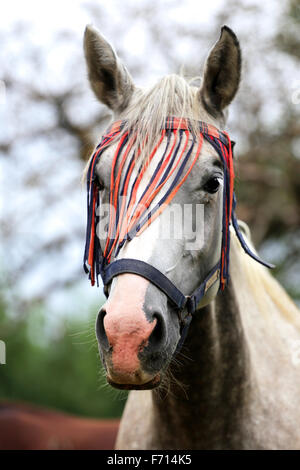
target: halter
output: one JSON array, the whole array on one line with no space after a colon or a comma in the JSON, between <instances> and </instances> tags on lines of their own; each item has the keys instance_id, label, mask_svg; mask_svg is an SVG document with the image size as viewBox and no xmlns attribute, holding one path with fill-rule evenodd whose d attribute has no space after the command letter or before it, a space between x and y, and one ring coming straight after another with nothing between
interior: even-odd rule
<instances>
[{"instance_id":1,"label":"halter","mask_svg":"<svg viewBox=\"0 0 300 470\"><path fill-rule=\"evenodd\" d=\"M87 218L86 241L84 256L84 268L94 286L100 274L103 281L105 295L107 296L107 288L112 279L122 273L132 273L144 277L166 294L168 298L178 310L181 326L181 336L177 346L176 353L180 350L188 331L189 326L198 304L212 285L219 279L219 289L223 291L229 280L230 221L231 221L239 241L245 252L258 262L270 269L274 266L263 261L249 249L239 228L235 214L236 199L234 193L234 177L232 143L227 133L201 121L197 122L197 135L192 132L191 120L168 117L157 142L146 160L140 164L138 159L140 152L135 150L136 134L126 127L126 121L116 121L108 130L97 147L90 161L87 174ZM148 263L135 259L125 258L114 261L123 245L142 233L161 213L172 200L188 176L199 157L204 140L210 143L222 160L224 176L221 254L220 259L207 275L200 285L190 296L186 296L160 271ZM101 189L97 180L96 167L105 149L114 142L118 143L113 159L110 178L110 207L109 222L105 247L102 251L96 231L99 220L100 199L99 194ZM145 172L161 145L166 142L161 158L156 167L141 196L137 199L137 193ZM168 187L157 203L153 202L168 181ZM137 171L130 190L129 183L135 167Z\"/></svg>"}]
</instances>

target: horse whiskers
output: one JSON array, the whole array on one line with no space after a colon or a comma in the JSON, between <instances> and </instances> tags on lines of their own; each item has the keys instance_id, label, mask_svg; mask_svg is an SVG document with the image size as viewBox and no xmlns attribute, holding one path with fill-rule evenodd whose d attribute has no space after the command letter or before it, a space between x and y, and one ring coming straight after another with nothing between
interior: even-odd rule
<instances>
[{"instance_id":1,"label":"horse whiskers","mask_svg":"<svg viewBox=\"0 0 300 470\"><path fill-rule=\"evenodd\" d=\"M76 344L86 344L97 343L95 336L89 335L91 336L79 336L79 335L71 341L73 342L71 343Z\"/></svg>"},{"instance_id":2,"label":"horse whiskers","mask_svg":"<svg viewBox=\"0 0 300 470\"><path fill-rule=\"evenodd\" d=\"M93 329L92 326L92 321L89 321L84 329L76 332L70 333L69 336L78 340L81 339L83 340L79 341L73 341L73 344L78 345L90 345L91 349L97 347L97 342L95 337L94 324L94 320L93 323Z\"/></svg>"},{"instance_id":3,"label":"horse whiskers","mask_svg":"<svg viewBox=\"0 0 300 470\"><path fill-rule=\"evenodd\" d=\"M176 360L177 358L177 360L179 363L178 358L179 357L180 357L184 360L187 360L191 362L194 362L194 360L190 357L186 355L183 352L183 348L178 354ZM180 364L184 365L183 363Z\"/></svg>"},{"instance_id":4,"label":"horse whiskers","mask_svg":"<svg viewBox=\"0 0 300 470\"><path fill-rule=\"evenodd\" d=\"M157 388L153 390L154 394L158 396L161 399L159 400L163 400L169 395L170 391L170 382L166 376L164 376L160 384Z\"/></svg>"},{"instance_id":5,"label":"horse whiskers","mask_svg":"<svg viewBox=\"0 0 300 470\"><path fill-rule=\"evenodd\" d=\"M80 342L79 337L77 341L72 341L72 345L73 344L77 346L89 346L89 351L91 351L93 349L98 349L97 340L96 342L95 338L92 338L84 340L84 337Z\"/></svg>"},{"instance_id":6,"label":"horse whiskers","mask_svg":"<svg viewBox=\"0 0 300 470\"><path fill-rule=\"evenodd\" d=\"M161 384L159 386L155 391L159 396L160 399L163 400L170 396L175 399L178 398L178 397L174 390L177 388L181 389L184 393L184 394L187 400L188 399L187 390L186 392L187 385L183 384L180 380L176 378L169 366L169 367L165 372L162 378ZM180 364L176 364L177 368ZM173 360L172 360L172 362L178 362ZM176 387L171 387L173 385Z\"/></svg>"},{"instance_id":7,"label":"horse whiskers","mask_svg":"<svg viewBox=\"0 0 300 470\"><path fill-rule=\"evenodd\" d=\"M172 384L183 391L187 399L188 399L187 390L188 386L185 384L174 375L173 371L169 368L168 372L169 374L170 380L170 384ZM176 397L175 392L173 395L175 399Z\"/></svg>"},{"instance_id":8,"label":"horse whiskers","mask_svg":"<svg viewBox=\"0 0 300 470\"><path fill-rule=\"evenodd\" d=\"M123 401L127 400L128 394L128 392L127 391L114 389L114 393L113 397L114 401Z\"/></svg>"},{"instance_id":9,"label":"horse whiskers","mask_svg":"<svg viewBox=\"0 0 300 470\"><path fill-rule=\"evenodd\" d=\"M110 394L114 392L113 388L109 386L109 385L106 379L106 374L105 369L101 367L101 368L98 369L98 389L99 391L105 389L109 390L109 392Z\"/></svg>"},{"instance_id":10,"label":"horse whiskers","mask_svg":"<svg viewBox=\"0 0 300 470\"><path fill-rule=\"evenodd\" d=\"M74 332L69 334L70 337L76 337L81 336L94 337L95 335L95 333L94 324L92 329L92 326L89 326L79 331Z\"/></svg>"},{"instance_id":11,"label":"horse whiskers","mask_svg":"<svg viewBox=\"0 0 300 470\"><path fill-rule=\"evenodd\" d=\"M98 371L98 391L102 391L104 390L109 393L111 399L115 401L124 401L126 400L128 396L128 392L122 390L118 390L111 387L108 383L106 379L106 372L105 370L102 366Z\"/></svg>"},{"instance_id":12,"label":"horse whiskers","mask_svg":"<svg viewBox=\"0 0 300 470\"><path fill-rule=\"evenodd\" d=\"M166 391L165 398L170 395L174 398L177 398L176 394L174 390L178 389L182 390L186 398L188 399L187 390L187 386L176 377L172 369L177 372L184 366L184 362L179 361L178 356L173 356L170 363L168 368L163 376L162 382L159 388L162 391ZM174 385L174 387L170 386Z\"/></svg>"},{"instance_id":13,"label":"horse whiskers","mask_svg":"<svg viewBox=\"0 0 300 470\"><path fill-rule=\"evenodd\" d=\"M174 366L178 369L179 369L184 366L184 363L179 360L178 357L179 356L173 356L171 360L170 365Z\"/></svg>"},{"instance_id":14,"label":"horse whiskers","mask_svg":"<svg viewBox=\"0 0 300 470\"><path fill-rule=\"evenodd\" d=\"M187 394L188 385L184 384L181 380L177 379L172 373L170 370L171 378L171 380L176 386L177 387L182 390L184 394L186 399L188 400L188 392ZM173 397L176 398L178 398L175 393L173 393Z\"/></svg>"}]
</instances>

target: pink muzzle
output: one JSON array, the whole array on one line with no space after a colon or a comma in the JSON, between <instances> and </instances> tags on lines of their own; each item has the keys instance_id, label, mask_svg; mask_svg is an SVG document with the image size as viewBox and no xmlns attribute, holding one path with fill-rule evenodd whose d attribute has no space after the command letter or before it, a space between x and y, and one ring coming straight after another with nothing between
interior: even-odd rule
<instances>
[{"instance_id":1,"label":"pink muzzle","mask_svg":"<svg viewBox=\"0 0 300 470\"><path fill-rule=\"evenodd\" d=\"M140 361L138 357L139 353L147 346L149 338L157 322L155 318L151 323L147 319L143 309L146 292L149 282L140 276L133 274L123 274L117 277L115 287L109 298L103 307L106 312L104 319L104 327L107 338L112 350L112 354L111 359L107 365L109 377L116 382L123 382L127 379L130 383L135 382L145 382L153 378L148 374L142 371Z\"/></svg>"}]
</instances>

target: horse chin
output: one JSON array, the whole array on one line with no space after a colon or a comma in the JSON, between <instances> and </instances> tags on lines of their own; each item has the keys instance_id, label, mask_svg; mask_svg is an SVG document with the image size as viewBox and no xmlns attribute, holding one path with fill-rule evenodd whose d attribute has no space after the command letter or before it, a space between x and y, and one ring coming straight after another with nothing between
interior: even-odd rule
<instances>
[{"instance_id":1,"label":"horse chin","mask_svg":"<svg viewBox=\"0 0 300 470\"><path fill-rule=\"evenodd\" d=\"M114 382L109 376L105 377L107 378L107 382L113 387L117 389L126 390L150 390L155 388L159 386L161 382L161 375L159 372L157 375L153 377L154 378L149 381L141 384L133 383L125 384L127 383L120 383Z\"/></svg>"}]
</instances>

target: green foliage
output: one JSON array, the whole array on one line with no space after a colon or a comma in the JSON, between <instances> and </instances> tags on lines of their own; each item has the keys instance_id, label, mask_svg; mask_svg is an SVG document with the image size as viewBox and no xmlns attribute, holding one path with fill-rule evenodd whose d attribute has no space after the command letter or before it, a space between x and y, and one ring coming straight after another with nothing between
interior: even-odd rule
<instances>
[{"instance_id":1,"label":"green foliage","mask_svg":"<svg viewBox=\"0 0 300 470\"><path fill-rule=\"evenodd\" d=\"M5 312L5 307L2 303L0 307L0 339L6 342L6 365L0 365L0 400L4 399L25 401L62 410L79 415L95 417L120 417L125 402L126 394L115 391L106 386L97 348L93 327L88 330L86 322L73 321L66 324L56 339L47 339L45 331L45 315L42 308L33 309L23 319L11 319ZM32 324L38 336L38 341L32 337Z\"/></svg>"}]
</instances>

